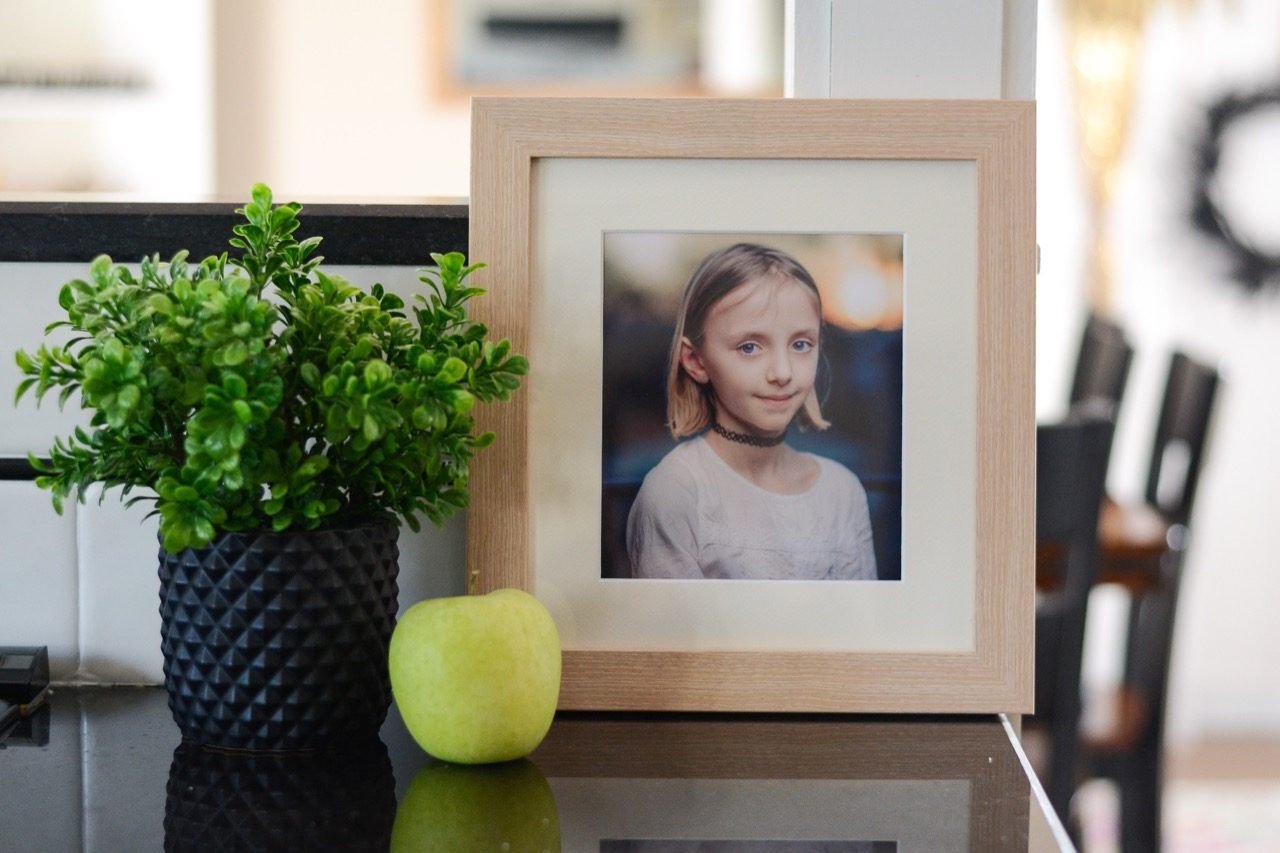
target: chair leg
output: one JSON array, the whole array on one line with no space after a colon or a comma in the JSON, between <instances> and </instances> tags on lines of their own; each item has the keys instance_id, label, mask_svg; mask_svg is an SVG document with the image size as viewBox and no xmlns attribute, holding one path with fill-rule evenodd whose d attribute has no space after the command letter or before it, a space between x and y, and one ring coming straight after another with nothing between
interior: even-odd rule
<instances>
[{"instance_id":1,"label":"chair leg","mask_svg":"<svg viewBox=\"0 0 1280 853\"><path fill-rule=\"evenodd\" d=\"M1070 804L1075 792L1076 782L1076 743L1078 735L1072 729L1058 722L1051 731L1050 758L1046 788L1046 795L1065 826L1070 817ZM1067 719L1075 719L1072 715Z\"/></svg>"},{"instance_id":2,"label":"chair leg","mask_svg":"<svg viewBox=\"0 0 1280 853\"><path fill-rule=\"evenodd\" d=\"M1161 848L1162 792L1162 770L1158 752L1144 748L1128 762L1120 781L1120 826L1121 848L1124 853L1157 853Z\"/></svg>"}]
</instances>

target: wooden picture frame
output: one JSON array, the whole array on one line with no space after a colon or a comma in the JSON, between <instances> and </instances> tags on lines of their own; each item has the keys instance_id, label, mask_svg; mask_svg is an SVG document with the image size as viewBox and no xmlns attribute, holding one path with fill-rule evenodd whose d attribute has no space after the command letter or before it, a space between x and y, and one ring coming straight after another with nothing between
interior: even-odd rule
<instances>
[{"instance_id":1,"label":"wooden picture frame","mask_svg":"<svg viewBox=\"0 0 1280 853\"><path fill-rule=\"evenodd\" d=\"M1032 705L1034 454L1034 105L1029 102L495 98L473 101L470 252L488 266L477 316L531 359L531 374L512 402L483 411L480 426L497 431L498 442L474 461L467 553L481 590L527 588L553 611L565 642L561 709L874 712L1026 712ZM904 362L903 579L871 587L855 581L609 581L599 573L599 441L600 261L602 234L620 228L726 231L893 232L904 234L908 317Z\"/></svg>"}]
</instances>

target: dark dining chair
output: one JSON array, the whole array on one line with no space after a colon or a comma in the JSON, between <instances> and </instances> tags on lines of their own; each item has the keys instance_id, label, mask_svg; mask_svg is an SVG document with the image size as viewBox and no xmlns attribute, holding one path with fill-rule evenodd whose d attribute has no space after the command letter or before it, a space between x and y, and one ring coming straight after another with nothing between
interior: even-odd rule
<instances>
[{"instance_id":1,"label":"dark dining chair","mask_svg":"<svg viewBox=\"0 0 1280 853\"><path fill-rule=\"evenodd\" d=\"M1104 732L1085 737L1082 747L1085 776L1115 780L1120 790L1122 849L1127 852L1160 850L1166 701L1176 614L1190 532L1189 528L1220 380L1218 371L1181 353L1172 354L1152 449L1143 506L1125 508L1110 502L1103 508L1100 537L1101 558L1100 581L1122 584L1131 594L1122 683L1110 700L1112 725Z\"/></svg>"},{"instance_id":2,"label":"dark dining chair","mask_svg":"<svg viewBox=\"0 0 1280 853\"><path fill-rule=\"evenodd\" d=\"M1076 413L1057 423L1040 425L1037 429L1036 541L1038 582L1042 591L1037 604L1035 623L1035 713L1025 721L1029 730L1040 730L1047 738L1047 766L1041 769L1048 798L1065 823L1068 819L1070 803L1076 784L1081 704L1081 669L1089 594L1098 573L1098 523L1115 423L1109 414Z\"/></svg>"},{"instance_id":3,"label":"dark dining chair","mask_svg":"<svg viewBox=\"0 0 1280 853\"><path fill-rule=\"evenodd\" d=\"M1216 369L1199 362L1180 352L1175 352L1171 359L1148 471L1145 499L1170 525L1188 523L1196 495L1205 447L1220 378Z\"/></svg>"},{"instance_id":4,"label":"dark dining chair","mask_svg":"<svg viewBox=\"0 0 1280 853\"><path fill-rule=\"evenodd\" d=\"M1085 403L1096 407L1101 403L1109 404L1113 418L1117 416L1126 387L1134 351L1120 325L1090 312L1082 333L1068 402L1073 409Z\"/></svg>"}]
</instances>

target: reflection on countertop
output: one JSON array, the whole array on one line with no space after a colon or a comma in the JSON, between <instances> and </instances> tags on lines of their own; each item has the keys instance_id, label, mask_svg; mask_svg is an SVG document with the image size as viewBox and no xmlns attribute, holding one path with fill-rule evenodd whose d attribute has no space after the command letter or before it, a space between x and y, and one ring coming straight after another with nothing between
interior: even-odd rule
<instances>
[{"instance_id":1,"label":"reflection on countertop","mask_svg":"<svg viewBox=\"0 0 1280 853\"><path fill-rule=\"evenodd\" d=\"M993 717L906 717L815 715L563 714L529 760L473 769L435 762L416 747L393 708L377 739L316 753L287 755L215 752L182 743L159 688L60 688L44 712L48 738L11 736L0 751L0 848L6 851L252 849L383 850L472 850L509 843L512 849L587 851L759 851L1058 850L1056 826L1046 818L1002 721Z\"/></svg>"}]
</instances>

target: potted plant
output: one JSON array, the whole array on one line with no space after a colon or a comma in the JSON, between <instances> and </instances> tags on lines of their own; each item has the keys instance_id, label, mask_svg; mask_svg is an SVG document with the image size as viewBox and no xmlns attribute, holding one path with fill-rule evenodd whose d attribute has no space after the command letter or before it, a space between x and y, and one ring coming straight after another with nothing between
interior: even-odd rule
<instances>
[{"instance_id":1,"label":"potted plant","mask_svg":"<svg viewBox=\"0 0 1280 853\"><path fill-rule=\"evenodd\" d=\"M38 401L57 388L61 406L74 394L92 414L88 427L55 441L46 460L31 459L56 508L94 483L120 488L130 502L151 501L159 518L162 638L169 703L185 738L230 749L300 749L379 727L390 701L385 654L396 611L397 518L417 531L420 514L435 523L468 504L468 462L494 435L474 433L473 404L509 398L528 362L467 317L466 302L483 292L465 281L477 267L460 254L430 255L437 266L419 278L428 287L412 307L377 284L366 291L322 270L318 237L296 240L300 204L273 205L271 191L259 183L230 242L240 253L189 263L183 251L164 264L157 255L142 260L138 275L100 255L90 266L88 279L65 283L58 298L66 317L45 330L70 329L69 342L15 355L24 377L16 397L32 389Z\"/></svg>"}]
</instances>

